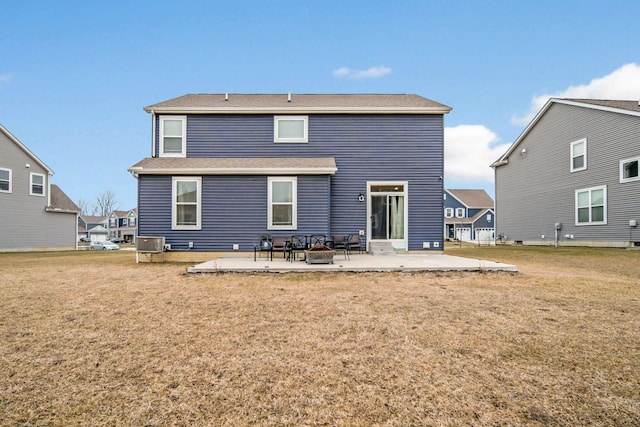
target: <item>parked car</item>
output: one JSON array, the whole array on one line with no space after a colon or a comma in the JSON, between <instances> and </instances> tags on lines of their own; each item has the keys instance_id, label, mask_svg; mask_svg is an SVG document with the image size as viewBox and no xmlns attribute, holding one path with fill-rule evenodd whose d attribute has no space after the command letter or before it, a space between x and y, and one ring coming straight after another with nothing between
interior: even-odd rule
<instances>
[{"instance_id":1,"label":"parked car","mask_svg":"<svg viewBox=\"0 0 640 427\"><path fill-rule=\"evenodd\" d=\"M81 237L80 240L80 242L87 243L91 242L91 241L90 237Z\"/></svg>"},{"instance_id":2,"label":"parked car","mask_svg":"<svg viewBox=\"0 0 640 427\"><path fill-rule=\"evenodd\" d=\"M110 241L94 241L96 242L92 242L90 246L90 250L117 250L121 248L116 244Z\"/></svg>"},{"instance_id":3,"label":"parked car","mask_svg":"<svg viewBox=\"0 0 640 427\"><path fill-rule=\"evenodd\" d=\"M124 238L118 237L111 239L112 244L113 243L127 243L127 242Z\"/></svg>"}]
</instances>

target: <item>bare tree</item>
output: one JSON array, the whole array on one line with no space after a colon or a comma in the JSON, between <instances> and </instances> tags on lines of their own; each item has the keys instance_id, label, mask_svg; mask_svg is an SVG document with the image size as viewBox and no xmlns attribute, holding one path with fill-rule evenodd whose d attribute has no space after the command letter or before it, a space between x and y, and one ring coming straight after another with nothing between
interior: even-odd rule
<instances>
[{"instance_id":1,"label":"bare tree","mask_svg":"<svg viewBox=\"0 0 640 427\"><path fill-rule=\"evenodd\" d=\"M96 202L94 208L96 214L102 216L106 216L110 214L114 210L118 208L118 203L116 200L116 196L114 192L110 190L106 190L97 197Z\"/></svg>"},{"instance_id":2,"label":"bare tree","mask_svg":"<svg viewBox=\"0 0 640 427\"><path fill-rule=\"evenodd\" d=\"M79 199L77 205L81 210L82 215L94 215L95 211L95 206L90 205L87 201L83 199Z\"/></svg>"}]
</instances>

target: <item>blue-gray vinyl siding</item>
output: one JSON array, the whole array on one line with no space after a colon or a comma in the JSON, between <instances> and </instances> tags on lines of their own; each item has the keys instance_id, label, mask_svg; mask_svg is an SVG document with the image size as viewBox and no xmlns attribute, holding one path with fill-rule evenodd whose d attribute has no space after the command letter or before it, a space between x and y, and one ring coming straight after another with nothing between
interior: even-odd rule
<instances>
[{"instance_id":1,"label":"blue-gray vinyl siding","mask_svg":"<svg viewBox=\"0 0 640 427\"><path fill-rule=\"evenodd\" d=\"M367 229L366 202L358 202L358 195L367 193L367 181L408 181L408 249L422 249L424 242L437 242L443 247L442 227L443 219L443 115L308 115L308 143L273 143L273 115L204 115L187 116L187 157L335 157L338 170L336 174L319 177L298 176L298 233L345 234ZM233 177L233 186L223 185L230 177L203 177L203 230L196 239L197 232L174 232L170 230L171 194L171 177L153 177L141 175L139 179L139 235L167 235L167 243L193 241L202 250L229 250L232 243L241 243L238 236L246 235L245 242L266 231L267 177ZM327 185L320 189L318 182L323 182Z\"/></svg>"},{"instance_id":2,"label":"blue-gray vinyl siding","mask_svg":"<svg viewBox=\"0 0 640 427\"><path fill-rule=\"evenodd\" d=\"M640 181L619 183L619 160L640 156L640 118L636 116L554 103L539 120L508 158L508 163L495 169L496 179L496 235L503 232L509 241L521 241L533 244L550 244L554 242L555 223L562 223L560 244L592 244L618 246L625 245L629 241L640 241L640 230L629 228L629 219L636 219L640 224ZM598 186L607 186L607 225L575 225L575 191ZM587 137L587 170L570 173L570 143ZM573 235L573 239L565 239L564 235Z\"/></svg>"}]
</instances>

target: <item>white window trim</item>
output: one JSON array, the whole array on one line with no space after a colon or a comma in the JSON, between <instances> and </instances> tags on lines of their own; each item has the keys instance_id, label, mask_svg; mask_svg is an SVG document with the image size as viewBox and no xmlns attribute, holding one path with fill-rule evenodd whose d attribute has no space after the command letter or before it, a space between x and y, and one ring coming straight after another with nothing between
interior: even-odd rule
<instances>
[{"instance_id":1,"label":"white window trim","mask_svg":"<svg viewBox=\"0 0 640 427\"><path fill-rule=\"evenodd\" d=\"M12 193L12 169L2 168L0 168L0 170L8 172L8 190L4 190L0 189L0 192L5 193Z\"/></svg>"},{"instance_id":2,"label":"white window trim","mask_svg":"<svg viewBox=\"0 0 640 427\"><path fill-rule=\"evenodd\" d=\"M574 202L575 212L575 226L596 225L607 225L607 213L608 209L607 196L607 186L605 185L603 186L599 186L587 188L579 189L575 191L575 198ZM595 190L603 190L603 221L591 221L591 210L593 206L591 203L591 192ZM589 212L590 222L579 222L578 209L578 194L589 191Z\"/></svg>"},{"instance_id":3,"label":"white window trim","mask_svg":"<svg viewBox=\"0 0 640 427\"><path fill-rule=\"evenodd\" d=\"M640 180L640 173L638 177L624 178L624 164L636 161L640 164L640 156L639 156L637 157L636 157L620 160L619 165L620 163L620 183L623 183L636 181Z\"/></svg>"},{"instance_id":4,"label":"white window trim","mask_svg":"<svg viewBox=\"0 0 640 427\"><path fill-rule=\"evenodd\" d=\"M455 211L455 217L458 218L464 218L465 216L465 209L463 208L456 208Z\"/></svg>"},{"instance_id":5,"label":"white window trim","mask_svg":"<svg viewBox=\"0 0 640 427\"><path fill-rule=\"evenodd\" d=\"M267 213L267 230L297 230L297 177L268 177L268 190ZM272 197L272 182L292 182L292 225L274 225L273 222Z\"/></svg>"},{"instance_id":6,"label":"white window trim","mask_svg":"<svg viewBox=\"0 0 640 427\"><path fill-rule=\"evenodd\" d=\"M293 116L274 116L274 143L308 143L308 116L303 116L295 115ZM280 138L278 135L278 124L279 120L303 120L303 130L304 134L303 138Z\"/></svg>"},{"instance_id":7,"label":"white window trim","mask_svg":"<svg viewBox=\"0 0 640 427\"><path fill-rule=\"evenodd\" d=\"M202 177L188 177L172 177L172 230L201 230L202 224ZM195 181L197 185L196 216L196 225L177 225L177 207L178 206L176 198L177 192L177 182L190 182Z\"/></svg>"},{"instance_id":8,"label":"white window trim","mask_svg":"<svg viewBox=\"0 0 640 427\"><path fill-rule=\"evenodd\" d=\"M33 196L44 197L46 196L46 175L38 173L32 173L34 172L30 173L29 195ZM42 178L42 194L33 192L33 187L34 183L33 178L36 176L41 176Z\"/></svg>"},{"instance_id":9,"label":"white window trim","mask_svg":"<svg viewBox=\"0 0 640 427\"><path fill-rule=\"evenodd\" d=\"M576 172L588 169L587 168L588 148L586 137L584 138L579 140L575 141L570 144L570 172ZM584 165L579 168L573 168L574 150L575 146L584 142Z\"/></svg>"},{"instance_id":10,"label":"white window trim","mask_svg":"<svg viewBox=\"0 0 640 427\"><path fill-rule=\"evenodd\" d=\"M159 116L160 123L159 148L159 157L186 157L186 134L187 120L186 116ZM165 153L164 146L164 124L165 120L178 120L182 121L182 148L180 153Z\"/></svg>"},{"instance_id":11,"label":"white window trim","mask_svg":"<svg viewBox=\"0 0 640 427\"><path fill-rule=\"evenodd\" d=\"M445 218L453 218L454 216L454 209L450 207L446 207L444 210L444 214Z\"/></svg>"}]
</instances>

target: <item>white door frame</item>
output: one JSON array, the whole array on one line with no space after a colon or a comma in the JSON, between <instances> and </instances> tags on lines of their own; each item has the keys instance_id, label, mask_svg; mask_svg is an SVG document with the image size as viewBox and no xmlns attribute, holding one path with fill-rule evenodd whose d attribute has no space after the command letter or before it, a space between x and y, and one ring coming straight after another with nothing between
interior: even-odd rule
<instances>
[{"instance_id":1,"label":"white door frame","mask_svg":"<svg viewBox=\"0 0 640 427\"><path fill-rule=\"evenodd\" d=\"M369 250L369 243L372 241L387 241L392 243L394 249L408 250L408 181L367 181L367 204L366 208L367 212L367 250ZM377 195L386 195L402 195L404 198L404 224L403 239L380 239L372 240L372 196ZM394 186L403 186L403 191L375 192L370 191L372 186L379 186L377 185Z\"/></svg>"}]
</instances>

